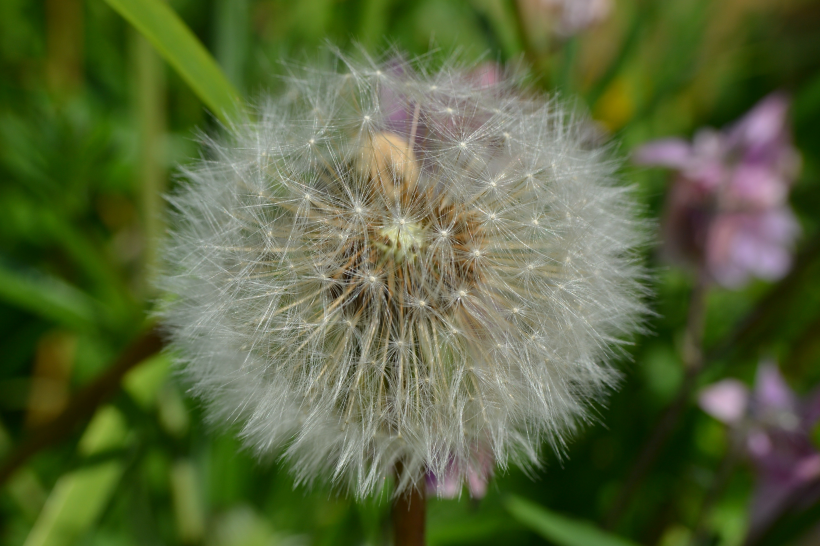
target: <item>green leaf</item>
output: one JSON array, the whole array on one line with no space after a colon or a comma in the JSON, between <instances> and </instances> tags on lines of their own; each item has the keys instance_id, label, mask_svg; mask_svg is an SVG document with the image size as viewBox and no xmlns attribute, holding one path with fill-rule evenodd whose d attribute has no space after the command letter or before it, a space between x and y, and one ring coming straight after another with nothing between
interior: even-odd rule
<instances>
[{"instance_id":1,"label":"green leaf","mask_svg":"<svg viewBox=\"0 0 820 546\"><path fill-rule=\"evenodd\" d=\"M507 60L513 59L522 52L524 48L521 42L521 38L518 34L515 22L515 15L510 8L511 3L503 0L472 0L472 3L476 10L484 16L486 21L491 27L495 37L502 49L504 56Z\"/></svg>"},{"instance_id":2,"label":"green leaf","mask_svg":"<svg viewBox=\"0 0 820 546\"><path fill-rule=\"evenodd\" d=\"M173 10L161 0L105 0L109 5L127 20L152 43L157 50L172 66L190 86L208 108L224 122L228 123L238 115L240 103L239 95L208 51Z\"/></svg>"},{"instance_id":3,"label":"green leaf","mask_svg":"<svg viewBox=\"0 0 820 546\"><path fill-rule=\"evenodd\" d=\"M38 477L32 469L28 467L18 469L3 487L8 495L27 517L34 520L40 512L45 501L46 494ZM4 425L0 421L0 457L5 457L12 446L12 441Z\"/></svg>"},{"instance_id":4,"label":"green leaf","mask_svg":"<svg viewBox=\"0 0 820 546\"><path fill-rule=\"evenodd\" d=\"M124 377L122 381L123 388L143 409L147 410L155 404L163 386L170 374L171 362L169 354L161 353L146 360L128 372Z\"/></svg>"},{"instance_id":5,"label":"green leaf","mask_svg":"<svg viewBox=\"0 0 820 546\"><path fill-rule=\"evenodd\" d=\"M86 461L93 464L83 465L59 478L48 498L26 541L25 546L69 546L85 533L89 531L107 506L123 473L125 464L121 458L102 458L100 462L94 461L95 456L127 447L129 431L124 415L113 406L105 406L97 411L79 441L78 452ZM169 357L163 354L147 359L128 372L123 379L123 388L146 410L155 404L157 392L168 376L170 365Z\"/></svg>"},{"instance_id":6,"label":"green leaf","mask_svg":"<svg viewBox=\"0 0 820 546\"><path fill-rule=\"evenodd\" d=\"M810 432L810 437L816 449L820 449L820 422L817 422Z\"/></svg>"},{"instance_id":7,"label":"green leaf","mask_svg":"<svg viewBox=\"0 0 820 546\"><path fill-rule=\"evenodd\" d=\"M795 97L792 115L796 123L801 123L805 120L810 120L820 112L820 74L818 74L800 89Z\"/></svg>"},{"instance_id":8,"label":"green leaf","mask_svg":"<svg viewBox=\"0 0 820 546\"><path fill-rule=\"evenodd\" d=\"M490 537L500 537L504 534L513 531L523 532L519 525L503 515L498 516L494 515L483 514L479 517L472 517L461 519L455 518L451 521L434 525L430 525L427 534L427 540L430 546L465 545L483 541Z\"/></svg>"},{"instance_id":9,"label":"green leaf","mask_svg":"<svg viewBox=\"0 0 820 546\"><path fill-rule=\"evenodd\" d=\"M170 482L176 526L181 540L184 544L197 544L202 542L205 533L206 519L204 512L200 485L195 467L189 459L181 459L173 464L170 476Z\"/></svg>"},{"instance_id":10,"label":"green leaf","mask_svg":"<svg viewBox=\"0 0 820 546\"><path fill-rule=\"evenodd\" d=\"M575 520L552 512L534 503L512 495L505 502L506 508L514 518L558 546L637 546L637 544L615 535L602 531L589 522Z\"/></svg>"},{"instance_id":11,"label":"green leaf","mask_svg":"<svg viewBox=\"0 0 820 546\"><path fill-rule=\"evenodd\" d=\"M69 546L91 528L107 505L124 470L124 462L119 459L110 459L102 463L83 467L63 475L57 482L26 541L24 546ZM121 413L112 406L107 406L97 412L79 442L78 450L81 455L88 456L125 445L128 432L127 425Z\"/></svg>"},{"instance_id":12,"label":"green leaf","mask_svg":"<svg viewBox=\"0 0 820 546\"><path fill-rule=\"evenodd\" d=\"M42 317L62 324L73 330L93 330L100 319L101 310L97 302L81 291L58 278L32 271L17 271L0 261L0 300L24 309Z\"/></svg>"}]
</instances>

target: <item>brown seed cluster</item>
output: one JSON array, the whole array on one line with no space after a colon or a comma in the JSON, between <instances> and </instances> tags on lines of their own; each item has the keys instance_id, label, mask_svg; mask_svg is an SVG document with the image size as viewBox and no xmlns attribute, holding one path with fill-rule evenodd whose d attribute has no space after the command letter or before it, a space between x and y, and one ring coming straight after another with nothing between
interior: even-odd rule
<instances>
[{"instance_id":1,"label":"brown seed cluster","mask_svg":"<svg viewBox=\"0 0 820 546\"><path fill-rule=\"evenodd\" d=\"M329 251L340 253L330 261L343 264L329 276L328 292L332 307L343 306L346 319L355 323L363 318L380 320L385 328L394 328L402 339L406 316L413 308L428 308L433 316L448 317L457 311L459 296L466 296L479 280L480 271L476 259L482 248L482 226L477 213L458 205L444 186L430 180L422 180L422 166L407 139L391 132L379 132L363 146L355 170L327 175L348 177L333 185L340 188L364 183L364 201L354 206L354 214L361 215L361 223L343 231L345 242L341 247L329 239ZM460 323L466 326L471 322L466 316ZM326 210L316 213L326 215Z\"/></svg>"}]
</instances>

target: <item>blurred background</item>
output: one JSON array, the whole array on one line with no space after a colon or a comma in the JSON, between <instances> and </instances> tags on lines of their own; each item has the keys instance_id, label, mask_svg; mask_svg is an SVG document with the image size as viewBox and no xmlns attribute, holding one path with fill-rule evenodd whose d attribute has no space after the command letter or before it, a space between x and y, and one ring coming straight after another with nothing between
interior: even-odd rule
<instances>
[{"instance_id":1,"label":"blurred background","mask_svg":"<svg viewBox=\"0 0 820 546\"><path fill-rule=\"evenodd\" d=\"M634 184L656 229L645 256L654 278L648 332L630 347L622 384L559 458L545 449L545 467L526 476L518 468L496 474L482 498L431 499L427 508L429 544L553 544L561 546L820 545L820 96L820 2L806 0L171 0L166 2L211 53L233 87L250 100L278 87L284 61L316 59L327 40L347 51L359 46L379 56L389 47L441 60L455 51L466 61L531 67L530 85L576 103L594 117L593 139L613 142L624 161L623 178ZM0 491L0 543L11 545L171 545L387 544L389 505L384 499L357 504L322 485L296 488L286 469L273 461L258 463L232 436L203 422L199 406L187 396L146 328L153 300L150 273L162 227L163 193L177 183L178 168L198 156L197 134L220 130L196 92L116 10L105 0L0 0Z\"/></svg>"}]
</instances>

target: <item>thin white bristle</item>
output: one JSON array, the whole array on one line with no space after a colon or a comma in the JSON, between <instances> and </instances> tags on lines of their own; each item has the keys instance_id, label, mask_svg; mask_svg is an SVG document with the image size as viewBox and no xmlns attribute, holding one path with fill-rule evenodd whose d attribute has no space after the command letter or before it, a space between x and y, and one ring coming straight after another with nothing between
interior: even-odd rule
<instances>
[{"instance_id":1,"label":"thin white bristle","mask_svg":"<svg viewBox=\"0 0 820 546\"><path fill-rule=\"evenodd\" d=\"M346 72L310 70L290 79L286 92L260 106L256 122L234 129L223 141L206 141L209 156L184 172L187 182L170 200L175 209L160 285L173 296L160 312L188 379L215 421L239 422L243 440L260 454L284 453L301 482L325 476L367 496L402 462L397 491L420 484L425 472L443 475L452 460L470 461L478 446L486 446L499 464L537 465L539 448L545 440L558 449L618 375L608 364L622 340L637 331L642 313L642 271L633 254L643 235L630 191L617 183L609 153L585 142L584 121L553 102L521 94L508 82L479 86L465 69L453 66L431 73L397 60L357 64L345 58Z\"/></svg>"}]
</instances>

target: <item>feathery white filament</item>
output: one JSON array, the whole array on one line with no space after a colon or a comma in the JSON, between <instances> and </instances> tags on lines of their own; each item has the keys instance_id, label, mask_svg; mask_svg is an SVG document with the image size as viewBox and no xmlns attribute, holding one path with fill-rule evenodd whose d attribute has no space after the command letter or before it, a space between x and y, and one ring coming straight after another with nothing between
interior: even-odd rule
<instances>
[{"instance_id":1,"label":"feathery white filament","mask_svg":"<svg viewBox=\"0 0 820 546\"><path fill-rule=\"evenodd\" d=\"M582 123L556 103L522 95L509 83L480 87L466 71L453 66L428 74L395 60L385 65L348 63L345 73L312 71L290 81L288 92L259 108L258 121L238 128L224 142L207 142L211 155L185 172L188 183L169 199L176 210L161 283L175 298L161 311L187 375L215 419L240 422L244 441L263 455L283 447L299 479L308 482L323 474L348 485L360 496L372 492L401 460L399 490L415 484L427 470L442 475L452 460L470 461L477 446L488 446L499 463L537 464L539 445L546 439L558 448L595 398L618 377L607 363L619 341L635 331L642 312L640 270L632 254L642 235L628 190L616 183L607 151L585 145Z\"/></svg>"}]
</instances>

